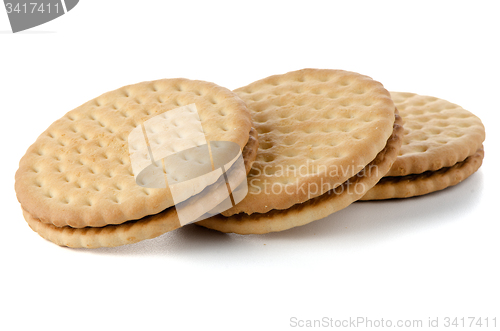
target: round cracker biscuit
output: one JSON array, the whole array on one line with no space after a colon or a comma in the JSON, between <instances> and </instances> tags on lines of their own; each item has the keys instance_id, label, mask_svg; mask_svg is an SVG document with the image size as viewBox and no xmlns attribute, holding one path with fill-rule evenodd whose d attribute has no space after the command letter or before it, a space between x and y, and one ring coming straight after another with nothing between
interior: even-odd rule
<instances>
[{"instance_id":1,"label":"round cracker biscuit","mask_svg":"<svg viewBox=\"0 0 500 331\"><path fill-rule=\"evenodd\" d=\"M114 247L122 245L135 243L147 239L151 239L180 227L180 223L177 214L176 208L171 207L158 214L147 216L139 220L130 221L117 225L107 225L103 227L96 227L74 228L67 226L57 227L52 224L44 223L23 209L23 215L29 226L42 237L58 245L76 248L87 248ZM258 143L257 134L256 130L252 127L247 143L242 151L246 172L248 173L255 159Z\"/></svg>"},{"instance_id":2,"label":"round cracker biscuit","mask_svg":"<svg viewBox=\"0 0 500 331\"><path fill-rule=\"evenodd\" d=\"M441 190L457 184L461 182L477 171L481 165L484 157L484 149L480 148L476 153L467 157L464 161L457 163L451 167L447 167L434 171L429 171L419 174L414 174L405 176L387 177L382 178L379 183L367 192L360 200L378 200L398 198L405 198L423 195Z\"/></svg>"},{"instance_id":3,"label":"round cracker biscuit","mask_svg":"<svg viewBox=\"0 0 500 331\"><path fill-rule=\"evenodd\" d=\"M473 154L480 148L485 138L485 130L480 118L459 106L445 100L429 96L425 96L412 93L391 92L392 98L404 121L405 135L399 156L389 172L386 176L404 176L410 174L416 174L452 166Z\"/></svg>"},{"instance_id":4,"label":"round cracker biscuit","mask_svg":"<svg viewBox=\"0 0 500 331\"><path fill-rule=\"evenodd\" d=\"M265 213L274 209L282 210L316 197L341 184L365 167L384 147L393 130L395 108L389 93L381 84L366 76L351 72L338 70L305 69L280 75L271 76L235 90L247 104L256 128L259 133L259 148L256 160L248 176L249 191L245 199L232 208L223 212L224 217L240 213ZM282 192L294 192L291 194L282 194Z\"/></svg>"},{"instance_id":5,"label":"round cracker biscuit","mask_svg":"<svg viewBox=\"0 0 500 331\"><path fill-rule=\"evenodd\" d=\"M251 118L244 102L234 93L213 83L184 79L165 79L126 86L104 94L74 109L52 124L28 149L21 161L16 176L15 188L18 199L24 209L42 222L59 226L84 227L88 226L97 227L124 222L157 213L173 205L173 200L169 189L145 188L136 184L129 157L128 134L146 120L177 107L194 103L197 108L207 141L231 141L243 148L247 142L251 126Z\"/></svg>"}]
</instances>

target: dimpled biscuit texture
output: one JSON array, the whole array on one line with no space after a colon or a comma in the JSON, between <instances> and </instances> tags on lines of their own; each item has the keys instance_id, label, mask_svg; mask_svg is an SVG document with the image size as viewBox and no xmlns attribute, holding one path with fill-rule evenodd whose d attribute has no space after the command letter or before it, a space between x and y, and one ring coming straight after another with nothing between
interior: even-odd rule
<instances>
[{"instance_id":1,"label":"dimpled biscuit texture","mask_svg":"<svg viewBox=\"0 0 500 331\"><path fill-rule=\"evenodd\" d=\"M147 216L138 220L130 221L117 225L107 225L103 227L96 227L74 228L67 226L59 227L42 222L23 209L23 215L29 226L42 237L58 245L76 248L88 248L111 247L135 243L147 239L151 239L180 227L179 219L177 215L176 208L170 207L158 214ZM255 159L258 143L256 130L252 127L248 141L242 152L246 171L248 173Z\"/></svg>"},{"instance_id":2,"label":"dimpled biscuit texture","mask_svg":"<svg viewBox=\"0 0 500 331\"><path fill-rule=\"evenodd\" d=\"M50 126L27 151L21 160L16 176L15 188L18 199L24 209L41 222L62 226L67 225L78 228L88 226L96 227L121 223L157 213L173 205L169 188L161 189L144 188L136 184L130 161L127 138L130 131L152 117L183 105L196 104L207 140L212 141L233 141L243 148L248 139L252 121L244 103L232 92L213 83L183 79L164 79L126 86L102 95L69 112Z\"/></svg>"},{"instance_id":3,"label":"dimpled biscuit texture","mask_svg":"<svg viewBox=\"0 0 500 331\"><path fill-rule=\"evenodd\" d=\"M442 168L436 171L429 171L419 174L414 174L405 176L387 177L382 178L379 183L369 190L361 200L377 200L397 198L405 198L422 195L438 191L457 184L466 179L479 169L482 163L484 156L484 150L482 147L474 154L468 157L463 161L457 163L451 167Z\"/></svg>"},{"instance_id":4,"label":"dimpled biscuit texture","mask_svg":"<svg viewBox=\"0 0 500 331\"><path fill-rule=\"evenodd\" d=\"M377 154L376 158L367 165L364 171L352 177L340 186L322 195L285 210L273 210L267 213L255 213L250 215L242 213L228 217L218 215L201 221L195 224L223 232L231 232L241 234L260 234L285 230L321 219L346 207L363 196L369 189L373 187L390 168L396 158L403 139L402 119L396 115L393 133L382 151Z\"/></svg>"},{"instance_id":5,"label":"dimpled biscuit texture","mask_svg":"<svg viewBox=\"0 0 500 331\"><path fill-rule=\"evenodd\" d=\"M341 184L365 167L384 147L393 130L395 108L389 94L380 83L368 77L356 73L338 70L305 69L281 75L271 76L234 91L248 104L255 127L259 134L259 148L256 160L248 176L249 193L238 205L222 213L227 216L243 212L248 214L268 212L273 209L285 209L319 195Z\"/></svg>"},{"instance_id":6,"label":"dimpled biscuit texture","mask_svg":"<svg viewBox=\"0 0 500 331\"><path fill-rule=\"evenodd\" d=\"M393 100L397 107L404 122L405 132L404 141L397 159L387 176L401 176L437 170L444 167L450 167L475 153L481 146L485 138L485 129L480 119L468 111L457 105L438 98L411 93L391 92Z\"/></svg>"}]
</instances>

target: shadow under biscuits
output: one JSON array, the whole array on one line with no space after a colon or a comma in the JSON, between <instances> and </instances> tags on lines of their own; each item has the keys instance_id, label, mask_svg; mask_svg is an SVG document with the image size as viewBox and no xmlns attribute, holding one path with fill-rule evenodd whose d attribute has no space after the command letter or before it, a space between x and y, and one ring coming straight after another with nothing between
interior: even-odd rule
<instances>
[{"instance_id":1,"label":"shadow under biscuits","mask_svg":"<svg viewBox=\"0 0 500 331\"><path fill-rule=\"evenodd\" d=\"M413 198L358 202L323 219L298 227L283 231L259 235L249 235L227 234L192 224L185 226L156 238L129 245L111 248L75 249L90 254L165 256L180 256L198 261L202 256L211 259L221 253L226 255L223 261L242 261L255 259L256 255L262 257L262 252L258 249L265 247L265 255L275 253L297 255L297 248L306 246L310 249L326 249L330 246L344 245L349 246L356 243L373 244L386 241L391 238L423 230L446 223L452 223L455 219L454 215L464 215L473 210L481 199L481 191L484 185L484 176L481 169L461 183L444 190Z\"/></svg>"},{"instance_id":2,"label":"shadow under biscuits","mask_svg":"<svg viewBox=\"0 0 500 331\"><path fill-rule=\"evenodd\" d=\"M225 234L215 231L205 231L205 229L193 224L189 224L172 231L164 234L156 238L144 240L137 243L115 247L103 247L90 250L83 248L72 249L84 253L92 254L119 255L136 255L134 256L144 255L148 256L155 255L162 255L166 256L171 254L176 255L188 254L189 255L202 253L214 248L214 244L219 245L230 246L231 238Z\"/></svg>"},{"instance_id":3,"label":"shadow under biscuits","mask_svg":"<svg viewBox=\"0 0 500 331\"><path fill-rule=\"evenodd\" d=\"M452 223L457 218L453 215L465 215L474 209L481 199L480 192L484 185L484 178L480 170L459 184L443 190L416 197L375 201L358 201L347 208L322 220L322 224L318 224L319 228L310 230L315 231L316 236L328 236L334 239L356 239L361 238L365 241L372 242L379 242L403 234L427 229L445 223ZM331 225L324 224L331 223Z\"/></svg>"}]
</instances>

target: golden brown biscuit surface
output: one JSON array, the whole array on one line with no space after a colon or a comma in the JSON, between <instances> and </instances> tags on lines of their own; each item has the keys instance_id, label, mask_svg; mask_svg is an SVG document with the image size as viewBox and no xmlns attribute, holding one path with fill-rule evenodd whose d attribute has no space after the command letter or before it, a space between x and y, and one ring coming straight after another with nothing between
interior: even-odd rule
<instances>
[{"instance_id":1,"label":"golden brown biscuit surface","mask_svg":"<svg viewBox=\"0 0 500 331\"><path fill-rule=\"evenodd\" d=\"M485 138L485 129L480 119L470 112L457 105L442 99L410 93L396 92L390 92L393 100L397 107L404 122L405 134L399 156L387 176L404 176L410 174L416 174L440 169L444 167L450 167L475 153L481 146Z\"/></svg>"},{"instance_id":2,"label":"golden brown biscuit surface","mask_svg":"<svg viewBox=\"0 0 500 331\"><path fill-rule=\"evenodd\" d=\"M33 231L37 232L40 236L58 245L76 248L88 248L111 247L135 243L147 239L151 239L167 232L172 231L180 227L179 219L175 207L170 207L158 214L147 216L141 219L127 222L117 225L107 225L103 227L96 227L74 228L67 226L57 227L52 224L44 223L23 209L23 215L26 221ZM247 173L255 159L258 142L257 131L252 127L248 141L243 150L242 153ZM210 195L204 196L210 198Z\"/></svg>"},{"instance_id":3,"label":"golden brown biscuit surface","mask_svg":"<svg viewBox=\"0 0 500 331\"><path fill-rule=\"evenodd\" d=\"M232 208L222 213L227 216L239 213L265 213L273 209L286 209L320 195L341 184L364 168L384 147L393 130L395 108L389 94L380 83L366 76L342 70L304 69L266 78L235 90L247 104L256 128L259 133L259 148L256 160L248 176L249 192L245 199ZM286 191L294 194L281 194Z\"/></svg>"},{"instance_id":4,"label":"golden brown biscuit surface","mask_svg":"<svg viewBox=\"0 0 500 331\"><path fill-rule=\"evenodd\" d=\"M207 140L212 141L233 141L242 148L246 145L251 127L251 119L244 102L232 92L213 83L183 79L164 79L125 86L104 94L74 109L52 124L28 149L21 161L16 176L15 188L18 199L25 210L40 221L58 226L69 225L73 227L98 226L117 224L157 213L173 205L172 197L168 188L162 189L145 188L136 184L130 162L127 137L132 130L146 120L181 105L196 104Z\"/></svg>"}]
</instances>

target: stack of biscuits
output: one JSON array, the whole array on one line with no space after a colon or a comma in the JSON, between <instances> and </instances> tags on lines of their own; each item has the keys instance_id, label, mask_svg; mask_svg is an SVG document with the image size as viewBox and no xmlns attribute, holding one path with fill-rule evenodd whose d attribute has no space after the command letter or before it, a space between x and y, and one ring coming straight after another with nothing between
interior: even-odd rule
<instances>
[{"instance_id":1,"label":"stack of biscuits","mask_svg":"<svg viewBox=\"0 0 500 331\"><path fill-rule=\"evenodd\" d=\"M143 185L135 170L131 131L144 132L146 137L144 159L160 169L154 176L169 178L182 172L177 170L169 174L164 161L154 160L151 153L158 146L167 146L172 150L189 141L182 120L167 125L171 138L158 140L143 124L159 116L167 117L181 107L195 105L206 142L230 142L241 151L243 178L232 186L224 172L230 199L224 208L212 209L207 216L193 220L197 225L224 232L243 234L260 234L285 230L324 218L359 200L375 200L405 198L426 194L457 184L475 172L482 163L485 131L480 119L457 105L441 99L409 93L390 92L372 78L353 72L325 69L304 69L262 79L232 91L212 83L185 79L166 79L129 85L104 94L70 111L43 132L22 158L16 176L15 190L25 219L30 227L42 237L61 246L94 248L118 246L156 237L184 225L172 186ZM215 184L182 193L191 198L182 203L205 205L215 191ZM194 157L185 161L185 168L195 167L201 160ZM236 201L237 187L244 187L244 195ZM214 146L210 143L214 168Z\"/></svg>"}]
</instances>

